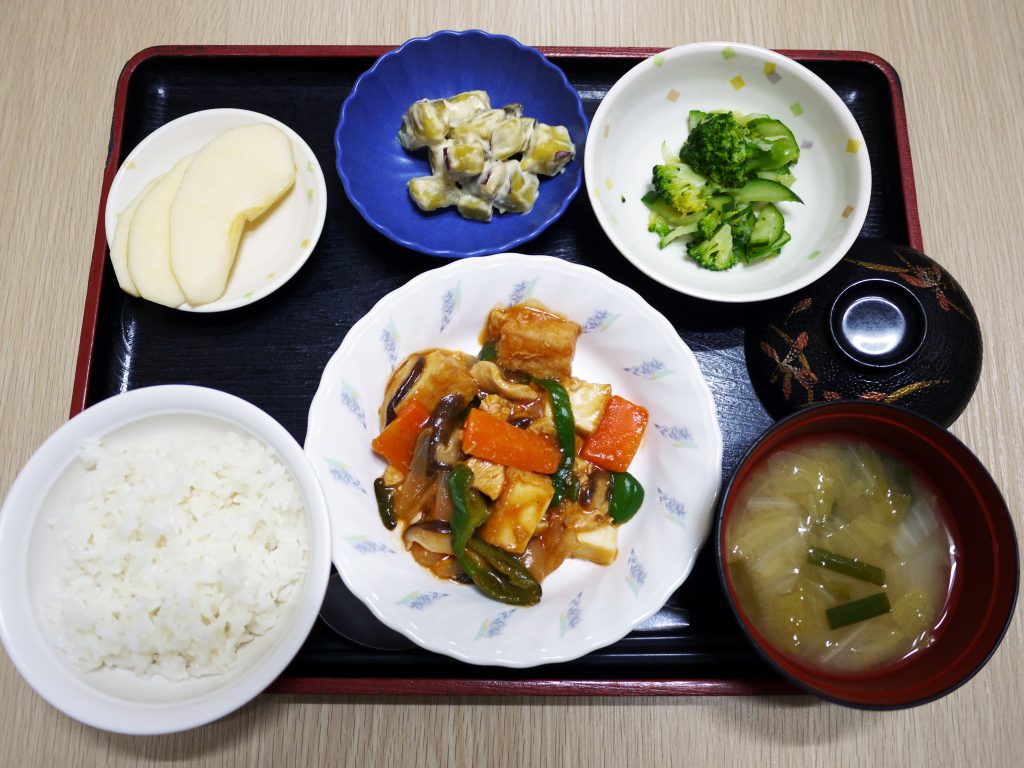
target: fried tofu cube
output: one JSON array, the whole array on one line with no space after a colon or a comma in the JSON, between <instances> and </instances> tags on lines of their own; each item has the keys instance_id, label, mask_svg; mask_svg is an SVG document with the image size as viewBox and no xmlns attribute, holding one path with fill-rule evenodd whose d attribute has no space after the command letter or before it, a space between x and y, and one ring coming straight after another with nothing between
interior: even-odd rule
<instances>
[{"instance_id":1,"label":"fried tofu cube","mask_svg":"<svg viewBox=\"0 0 1024 768\"><path fill-rule=\"evenodd\" d=\"M477 384L469 371L476 358L465 353L442 350L432 350L422 355L423 364L418 376L415 371L420 355L411 355L395 370L386 388L384 402L381 409L381 424L385 424L387 407L399 389L410 377L414 377L414 381L400 402L413 398L431 412L443 397L450 394L461 394L468 405L477 392ZM395 403L396 410L400 403Z\"/></svg>"},{"instance_id":2,"label":"fried tofu cube","mask_svg":"<svg viewBox=\"0 0 1024 768\"><path fill-rule=\"evenodd\" d=\"M473 480L471 486L493 500L500 496L505 484L505 466L474 457L469 457L464 462L473 474Z\"/></svg>"},{"instance_id":3,"label":"fried tofu cube","mask_svg":"<svg viewBox=\"0 0 1024 768\"><path fill-rule=\"evenodd\" d=\"M566 388L569 397L577 431L588 436L593 434L604 413L605 408L612 395L612 387L607 384L596 384L573 378Z\"/></svg>"},{"instance_id":4,"label":"fried tofu cube","mask_svg":"<svg viewBox=\"0 0 1024 768\"><path fill-rule=\"evenodd\" d=\"M523 553L553 498L554 490L551 480L548 476L515 468L507 467L504 489L494 504L491 514L480 530L481 538L487 543L513 553Z\"/></svg>"},{"instance_id":5,"label":"fried tofu cube","mask_svg":"<svg viewBox=\"0 0 1024 768\"><path fill-rule=\"evenodd\" d=\"M497 344L497 362L499 366L512 370L526 373L537 378L551 378L563 380L569 379L577 340L582 328L576 323L535 305L524 303L509 308L504 313ZM498 318L492 313L489 328L497 323Z\"/></svg>"},{"instance_id":6,"label":"fried tofu cube","mask_svg":"<svg viewBox=\"0 0 1024 768\"><path fill-rule=\"evenodd\" d=\"M603 525L590 530L578 530L574 532L572 544L569 549L569 556L603 565L611 564L617 558L617 529L610 521L607 525Z\"/></svg>"}]
</instances>

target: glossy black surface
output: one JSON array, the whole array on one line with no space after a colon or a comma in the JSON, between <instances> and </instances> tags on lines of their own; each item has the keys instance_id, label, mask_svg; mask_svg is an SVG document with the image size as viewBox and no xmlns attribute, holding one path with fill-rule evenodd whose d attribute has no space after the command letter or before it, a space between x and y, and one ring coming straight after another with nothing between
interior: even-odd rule
<instances>
[{"instance_id":1,"label":"glossy black surface","mask_svg":"<svg viewBox=\"0 0 1024 768\"><path fill-rule=\"evenodd\" d=\"M862 280L843 289L832 304L829 315L829 327L832 338L838 349L852 361L870 367L889 367L908 362L921 348L927 333L926 315L921 303L909 288L891 280L874 278Z\"/></svg>"},{"instance_id":2,"label":"glossy black surface","mask_svg":"<svg viewBox=\"0 0 1024 768\"><path fill-rule=\"evenodd\" d=\"M333 135L342 102L358 75L373 62L365 58L196 57L165 56L148 59L134 72L129 89L123 135L124 154L163 123L190 112L215 107L237 107L263 112L288 124L310 144L326 173L329 211L321 240L306 266L275 294L251 306L221 314L182 313L123 295L109 266L104 276L87 401L89 405L125 389L165 383L188 383L218 388L249 400L274 416L301 442L305 434L308 409L323 368L349 328L383 296L419 273L447 262L399 248L367 225L346 200L334 168ZM529 670L482 669L422 651L381 652L350 644L319 622L287 674L348 677L397 676L509 679L646 679L742 678L774 676L741 634L721 593L712 550L705 546L690 577L670 601L663 622L577 661ZM620 256L603 234L582 191L562 218L537 240L520 247L522 253L553 255L596 268L639 292L669 319L693 351L714 394L724 439L723 477L729 476L749 446L773 422L752 388L745 364L743 327L751 308L715 304L683 296L645 277ZM908 242L891 92L885 76L873 65L838 60L806 63L838 92L860 123L871 159L874 184L864 234L897 242ZM635 64L635 60L557 58L557 62L580 93L589 118L611 85Z\"/></svg>"},{"instance_id":3,"label":"glossy black surface","mask_svg":"<svg viewBox=\"0 0 1024 768\"><path fill-rule=\"evenodd\" d=\"M745 342L749 376L769 413L778 419L814 403L839 399L863 399L892 403L917 412L947 427L960 415L976 388L982 366L983 348L979 323L970 301L957 281L931 257L905 246L861 237L835 268L815 282L791 295L760 304L750 315Z\"/></svg>"}]
</instances>

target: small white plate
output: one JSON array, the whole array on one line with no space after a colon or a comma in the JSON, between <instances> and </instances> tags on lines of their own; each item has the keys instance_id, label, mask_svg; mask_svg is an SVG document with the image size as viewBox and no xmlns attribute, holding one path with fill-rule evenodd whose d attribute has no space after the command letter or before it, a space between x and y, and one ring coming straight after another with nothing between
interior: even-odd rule
<instances>
[{"instance_id":1,"label":"small white plate","mask_svg":"<svg viewBox=\"0 0 1024 768\"><path fill-rule=\"evenodd\" d=\"M420 275L382 299L347 335L327 366L310 410L305 450L324 488L332 521L333 560L347 586L383 622L426 649L475 664L522 667L573 659L618 640L661 607L687 576L708 533L721 480L722 442L713 398L693 355L668 321L635 292L592 269L556 258L506 254L462 260ZM544 581L540 604L519 609L487 599L476 588L439 579L417 564L405 550L400 536L381 525L372 485L386 465L369 447L379 430L378 409L393 368L414 351L438 347L476 353L489 310L532 297L583 325L573 366L575 376L594 382L611 383L614 392L649 409L650 423L630 471L645 487L645 501L634 519L619 529L618 558L608 567L571 559Z\"/></svg>"},{"instance_id":2,"label":"small white plate","mask_svg":"<svg viewBox=\"0 0 1024 768\"><path fill-rule=\"evenodd\" d=\"M69 716L94 727L124 734L160 734L184 730L211 722L240 707L259 694L283 672L307 638L322 604L330 571L329 519L321 487L300 446L280 424L256 406L226 393L196 386L168 385L133 390L97 403L62 426L37 450L15 480L0 510L0 638L16 668L41 696ZM78 457L82 444L97 438L112 446L129 446L142 435L194 436L230 431L253 436L273 451L289 469L305 502L309 531L308 565L304 581L291 595L275 627L238 650L237 666L223 674L172 682L157 674L145 679L128 670L105 667L85 674L71 666L51 644L45 605L59 584L54 558L57 549L51 524L81 491L85 469Z\"/></svg>"},{"instance_id":3,"label":"small white plate","mask_svg":"<svg viewBox=\"0 0 1024 768\"><path fill-rule=\"evenodd\" d=\"M108 247L112 243L119 213L127 207L151 180L165 173L183 156L193 153L224 131L256 123L270 123L282 130L291 140L297 170L295 184L269 212L245 228L224 295L216 301L198 306L183 304L178 309L195 312L219 312L247 305L269 295L295 275L312 253L324 226L327 202L326 187L323 171L309 146L293 129L266 115L248 110L221 108L191 113L166 124L149 135L128 155L115 176L108 193L104 217Z\"/></svg>"},{"instance_id":4,"label":"small white plate","mask_svg":"<svg viewBox=\"0 0 1024 768\"><path fill-rule=\"evenodd\" d=\"M739 43L709 42L679 46L643 60L613 85L597 109L588 134L585 168L586 187L597 219L614 245L633 265L658 282L690 296L722 302L755 302L788 294L818 279L839 262L860 232L870 203L871 169L862 131L847 106L827 83L797 61L769 50ZM805 203L779 203L791 240L777 257L719 272L703 269L688 257L682 239L659 250L658 237L648 231L649 212L640 199L651 187L652 166L662 163L661 144L678 153L688 134L688 114L691 109L765 113L784 122L793 132L802 152L793 168L794 190Z\"/></svg>"}]
</instances>

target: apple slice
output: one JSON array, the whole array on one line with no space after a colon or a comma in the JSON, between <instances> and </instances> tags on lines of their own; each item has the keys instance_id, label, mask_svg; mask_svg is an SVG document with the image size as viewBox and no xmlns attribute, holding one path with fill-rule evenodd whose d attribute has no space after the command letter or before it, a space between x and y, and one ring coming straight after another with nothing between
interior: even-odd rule
<instances>
[{"instance_id":1,"label":"apple slice","mask_svg":"<svg viewBox=\"0 0 1024 768\"><path fill-rule=\"evenodd\" d=\"M118 216L113 241L110 247L110 256L115 275L122 290L133 296L139 296L139 292L132 279L128 268L127 259L128 237L132 221L139 204L152 188L156 182L164 177L160 176L150 181L145 187Z\"/></svg>"},{"instance_id":2,"label":"apple slice","mask_svg":"<svg viewBox=\"0 0 1024 768\"><path fill-rule=\"evenodd\" d=\"M189 155L178 161L166 175L158 179L139 202L132 218L128 233L126 260L129 274L141 297L171 307L177 307L185 302L185 297L171 269L170 254L170 213L173 200L186 171L195 155Z\"/></svg>"},{"instance_id":3,"label":"apple slice","mask_svg":"<svg viewBox=\"0 0 1024 768\"><path fill-rule=\"evenodd\" d=\"M228 130L210 141L197 154L185 174L171 208L171 267L189 303L193 305L205 304L221 297L224 293L244 226L265 212L293 186L296 172L291 144L287 136L274 125L261 123Z\"/></svg>"}]
</instances>

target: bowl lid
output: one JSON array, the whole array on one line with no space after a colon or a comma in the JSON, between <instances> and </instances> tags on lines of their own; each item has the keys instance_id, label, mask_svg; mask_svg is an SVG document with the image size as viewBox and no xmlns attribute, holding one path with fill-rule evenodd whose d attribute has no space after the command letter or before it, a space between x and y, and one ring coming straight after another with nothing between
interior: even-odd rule
<instances>
[{"instance_id":1,"label":"bowl lid","mask_svg":"<svg viewBox=\"0 0 1024 768\"><path fill-rule=\"evenodd\" d=\"M765 303L751 312L745 330L746 361L753 387L771 415L777 419L808 405L832 400L857 399L897 404L918 412L948 427L966 406L978 382L982 361L982 337L976 314L961 286L942 266L924 254L907 246L860 238L834 270L801 291Z\"/></svg>"}]
</instances>

